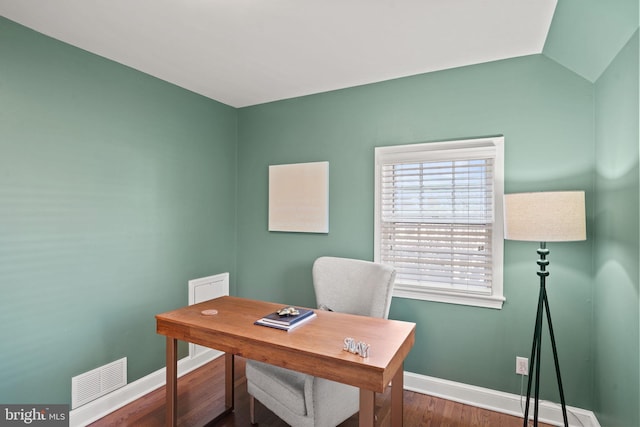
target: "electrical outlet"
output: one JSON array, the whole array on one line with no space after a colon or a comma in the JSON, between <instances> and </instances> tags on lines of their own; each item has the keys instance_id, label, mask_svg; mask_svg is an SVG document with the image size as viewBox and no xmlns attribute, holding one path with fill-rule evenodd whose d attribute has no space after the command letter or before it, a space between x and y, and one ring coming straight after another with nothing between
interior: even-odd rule
<instances>
[{"instance_id":1,"label":"electrical outlet","mask_svg":"<svg viewBox=\"0 0 640 427\"><path fill-rule=\"evenodd\" d=\"M516 374L523 375L528 375L529 368L528 363L528 358L524 357L516 357Z\"/></svg>"}]
</instances>

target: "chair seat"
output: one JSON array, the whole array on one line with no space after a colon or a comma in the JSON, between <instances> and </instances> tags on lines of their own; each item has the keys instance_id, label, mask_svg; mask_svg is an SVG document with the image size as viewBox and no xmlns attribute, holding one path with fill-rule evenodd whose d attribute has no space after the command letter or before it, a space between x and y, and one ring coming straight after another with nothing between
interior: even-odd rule
<instances>
[{"instance_id":1,"label":"chair seat","mask_svg":"<svg viewBox=\"0 0 640 427\"><path fill-rule=\"evenodd\" d=\"M247 376L251 378L252 385L260 389L269 395L276 397L280 402L292 412L301 416L307 416L304 388L308 375L287 369L252 360L247 360L246 367Z\"/></svg>"}]
</instances>

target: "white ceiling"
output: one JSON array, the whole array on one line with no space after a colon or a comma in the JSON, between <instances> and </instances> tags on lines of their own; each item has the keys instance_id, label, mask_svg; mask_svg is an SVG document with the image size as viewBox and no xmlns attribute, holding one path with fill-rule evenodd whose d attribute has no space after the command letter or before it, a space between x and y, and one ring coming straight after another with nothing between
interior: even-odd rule
<instances>
[{"instance_id":1,"label":"white ceiling","mask_svg":"<svg viewBox=\"0 0 640 427\"><path fill-rule=\"evenodd\" d=\"M0 0L0 15L50 36L234 107L240 107L467 65L542 52L557 0L114 0Z\"/></svg>"}]
</instances>

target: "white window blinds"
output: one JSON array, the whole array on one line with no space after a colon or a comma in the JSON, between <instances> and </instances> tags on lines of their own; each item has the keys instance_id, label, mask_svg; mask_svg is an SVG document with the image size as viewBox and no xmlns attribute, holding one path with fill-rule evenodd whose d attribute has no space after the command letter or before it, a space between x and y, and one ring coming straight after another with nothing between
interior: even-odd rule
<instances>
[{"instance_id":1,"label":"white window blinds","mask_svg":"<svg viewBox=\"0 0 640 427\"><path fill-rule=\"evenodd\" d=\"M498 155L496 145L485 141L469 140L455 142L420 144L376 149L376 260L396 267L396 288L414 290L421 289L499 297L502 302L501 267L496 268L496 254L501 266L502 260L502 212L496 212L496 197L502 197L502 157ZM496 294L496 269L499 274L499 295ZM495 223L499 225L497 236Z\"/></svg>"},{"instance_id":2,"label":"white window blinds","mask_svg":"<svg viewBox=\"0 0 640 427\"><path fill-rule=\"evenodd\" d=\"M395 265L398 278L410 283L419 283L490 293L491 281L491 258L493 211L493 158L479 158L473 159L387 164L382 166L382 199L381 262Z\"/></svg>"}]
</instances>

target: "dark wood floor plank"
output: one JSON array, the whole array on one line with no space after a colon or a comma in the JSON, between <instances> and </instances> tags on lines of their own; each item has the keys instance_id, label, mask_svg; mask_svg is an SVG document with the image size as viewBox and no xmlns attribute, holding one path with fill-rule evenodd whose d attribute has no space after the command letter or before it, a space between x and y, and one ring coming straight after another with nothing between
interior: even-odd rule
<instances>
[{"instance_id":1,"label":"dark wood floor plank","mask_svg":"<svg viewBox=\"0 0 640 427\"><path fill-rule=\"evenodd\" d=\"M522 427L522 418L491 411L405 390L404 395L404 426L409 427ZM224 408L224 358L219 358L182 377L178 382L178 427L203 427ZM91 427L160 427L165 425L165 391L163 386L89 425ZM249 427L249 403L244 372L244 359L237 357L234 382L235 392L235 411L227 415L216 423L214 427ZM260 403L256 401L256 419L259 427L288 427L286 424ZM387 427L389 423L389 411L390 389L376 397L377 416L380 427ZM339 427L358 427L358 414L343 422ZM541 423L540 427L552 427Z\"/></svg>"}]
</instances>

